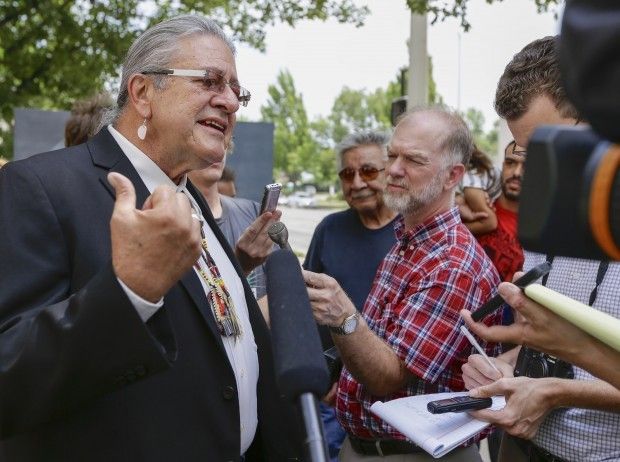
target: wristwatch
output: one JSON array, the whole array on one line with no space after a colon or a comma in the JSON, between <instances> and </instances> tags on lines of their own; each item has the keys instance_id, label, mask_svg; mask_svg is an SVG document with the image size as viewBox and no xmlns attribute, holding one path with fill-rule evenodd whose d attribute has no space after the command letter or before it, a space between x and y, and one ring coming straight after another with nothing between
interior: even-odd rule
<instances>
[{"instance_id":1,"label":"wristwatch","mask_svg":"<svg viewBox=\"0 0 620 462\"><path fill-rule=\"evenodd\" d=\"M341 325L336 327L332 326L329 326L330 331L337 334L342 335L348 335L353 333L356 329L358 324L359 318L359 312L356 311L355 313L345 318Z\"/></svg>"}]
</instances>

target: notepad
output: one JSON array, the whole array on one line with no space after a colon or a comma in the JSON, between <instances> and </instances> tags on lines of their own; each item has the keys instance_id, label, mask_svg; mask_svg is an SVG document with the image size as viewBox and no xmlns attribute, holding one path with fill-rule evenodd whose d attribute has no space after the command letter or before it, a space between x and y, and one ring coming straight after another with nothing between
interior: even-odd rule
<instances>
[{"instance_id":1,"label":"notepad","mask_svg":"<svg viewBox=\"0 0 620 462\"><path fill-rule=\"evenodd\" d=\"M474 418L466 412L439 414L433 414L427 411L427 403L431 401L467 395L466 391L454 393L441 393L422 395L402 398L386 402L379 401L372 404L371 411L435 458L441 457L457 447L489 426L490 424ZM500 410L506 405L504 396L493 397L492 410Z\"/></svg>"}]
</instances>

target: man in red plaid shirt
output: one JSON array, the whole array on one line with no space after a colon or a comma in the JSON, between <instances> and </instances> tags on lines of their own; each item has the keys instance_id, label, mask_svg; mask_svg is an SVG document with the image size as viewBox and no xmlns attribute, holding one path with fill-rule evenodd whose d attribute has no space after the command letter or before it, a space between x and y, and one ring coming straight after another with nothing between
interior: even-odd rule
<instances>
[{"instance_id":1,"label":"man in red plaid shirt","mask_svg":"<svg viewBox=\"0 0 620 462\"><path fill-rule=\"evenodd\" d=\"M397 242L380 265L361 317L336 280L328 276L305 271L304 275L316 322L329 326L345 366L338 385L336 400L338 418L348 434L340 454L341 461L373 461L378 456L383 460L421 461L435 460L369 411L371 404L378 400L385 401L407 396L465 389L460 369L473 349L458 329L462 323L458 311L465 307L475 310L491 297L500 281L493 264L461 221L454 203L454 190L463 175L473 145L470 131L459 116L441 108L425 108L409 113L397 124L388 149L386 204L403 215L395 225ZM481 461L476 445L457 449L445 456L444 460ZM495 345L482 344L491 355L499 353ZM489 323L500 323L499 314L487 317Z\"/></svg>"}]
</instances>

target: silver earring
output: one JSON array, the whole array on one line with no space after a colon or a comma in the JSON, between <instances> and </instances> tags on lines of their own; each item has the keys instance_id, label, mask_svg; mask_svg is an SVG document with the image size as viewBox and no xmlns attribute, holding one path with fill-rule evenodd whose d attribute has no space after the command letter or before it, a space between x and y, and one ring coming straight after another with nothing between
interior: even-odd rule
<instances>
[{"instance_id":1,"label":"silver earring","mask_svg":"<svg viewBox=\"0 0 620 462\"><path fill-rule=\"evenodd\" d=\"M144 140L146 136L147 131L146 118L145 118L143 122L138 128L137 130L137 134L140 140Z\"/></svg>"}]
</instances>

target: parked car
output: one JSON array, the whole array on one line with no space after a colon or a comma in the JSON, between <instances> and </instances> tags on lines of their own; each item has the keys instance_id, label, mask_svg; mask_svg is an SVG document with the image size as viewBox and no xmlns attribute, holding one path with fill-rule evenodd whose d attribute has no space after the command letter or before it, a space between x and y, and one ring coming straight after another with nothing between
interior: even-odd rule
<instances>
[{"instance_id":1,"label":"parked car","mask_svg":"<svg viewBox=\"0 0 620 462\"><path fill-rule=\"evenodd\" d=\"M288 196L287 201L287 205L291 207L309 208L316 207L317 204L315 196L313 194L303 191L298 191Z\"/></svg>"}]
</instances>

